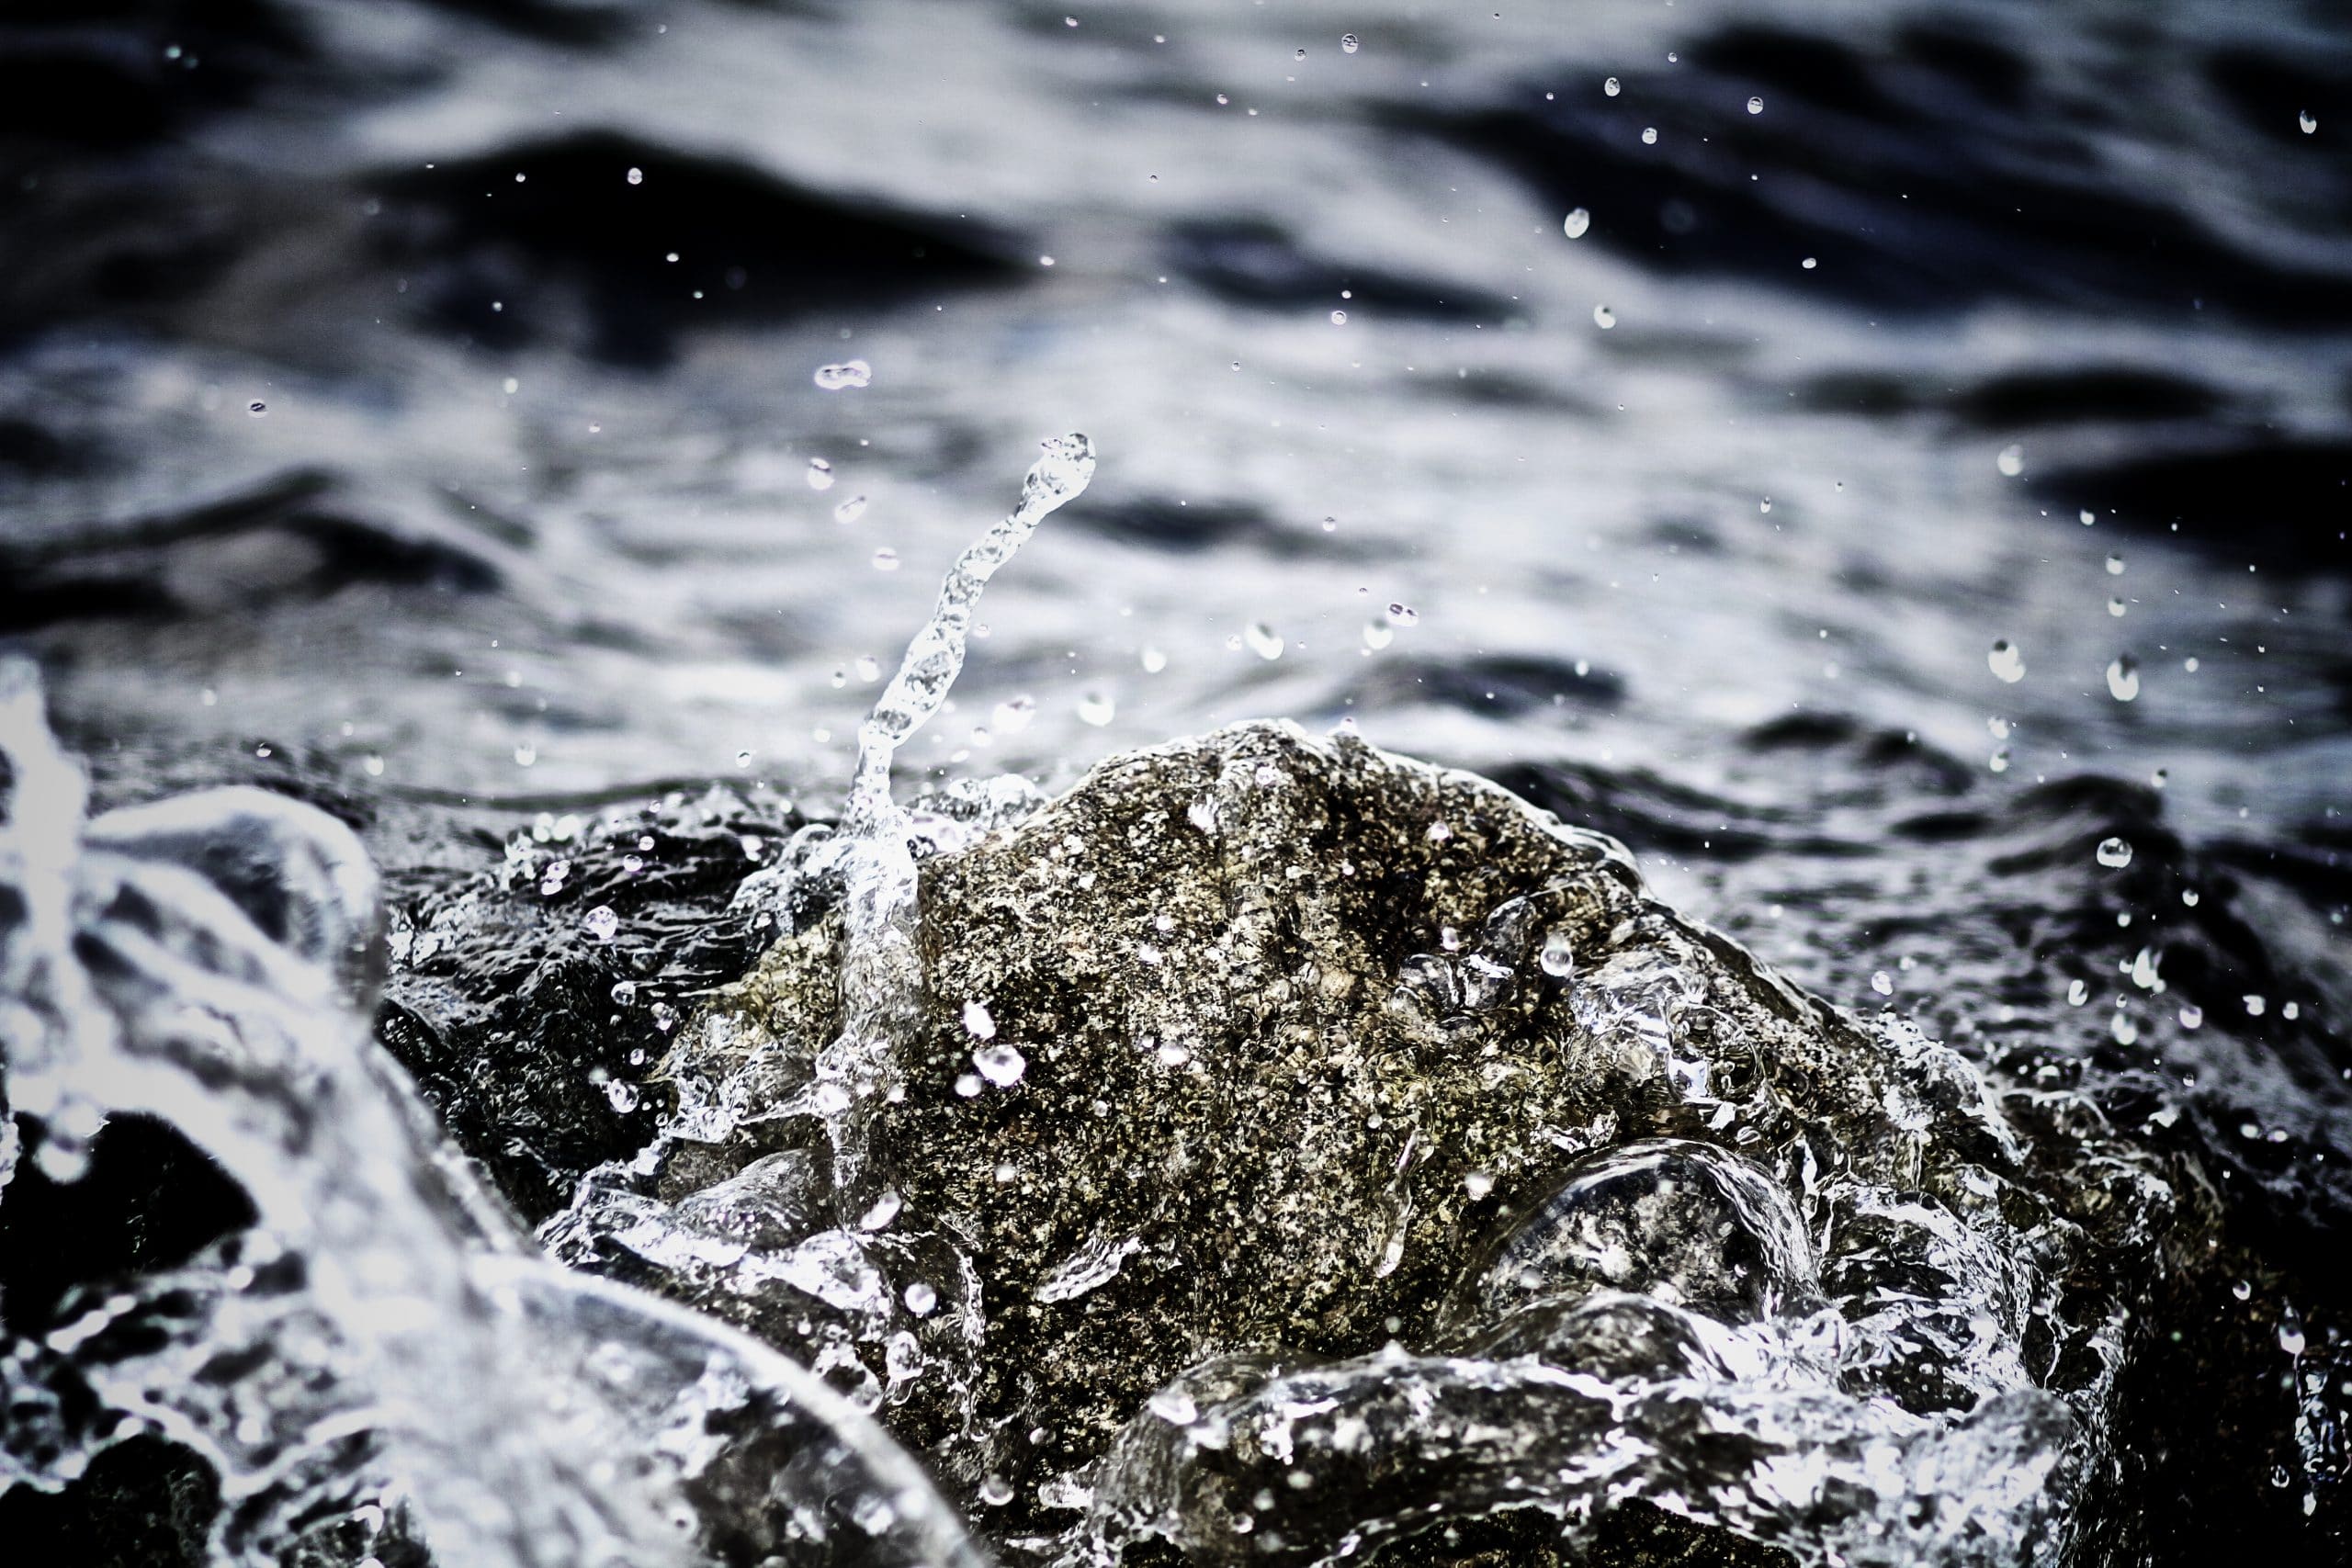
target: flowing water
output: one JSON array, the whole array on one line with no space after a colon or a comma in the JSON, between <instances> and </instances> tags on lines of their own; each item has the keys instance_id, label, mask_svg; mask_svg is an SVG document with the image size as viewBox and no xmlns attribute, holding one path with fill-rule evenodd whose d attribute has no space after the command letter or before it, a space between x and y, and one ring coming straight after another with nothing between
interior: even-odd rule
<instances>
[{"instance_id":1,"label":"flowing water","mask_svg":"<svg viewBox=\"0 0 2352 1568\"><path fill-rule=\"evenodd\" d=\"M621 0L97 0L0 22L0 641L40 669L9 673L0 1289L12 1529L86 1545L119 1487L163 1523L103 1551L452 1562L1034 1558L1177 1548L1204 1562L1378 1551L1426 1503L1465 1553L1537 1562L1553 1540L1478 1535L1531 1492L1604 1533L1627 1518L1694 1518L1826 1560L2182 1562L2247 1543L2314 1562L2343 1551L2347 1301L2334 1273L2352 1201L2344 921L2352 701L2352 26L2327 4L1815 4L1060 6ZM1990 1218L1897 1165L1819 1187L1766 1094L1683 1032L1723 998L1692 975L1503 916L1367 976L1442 1023L1550 976L1585 1037L1655 1056L1705 1149L1760 1126L1761 1163L1690 1166L1781 1285L1730 1308L1650 1266L1449 1307L1399 1344L1250 1345L1208 1331L1088 1457L1022 1481L944 1412L990 1412L994 1315L968 1247L928 1253L921 1182L861 1156L912 1035L915 869L1010 829L1107 756L1268 716L1487 774L1569 825L1629 845L1655 894L1868 1025L1895 1085L1984 1088L2022 1149L1950 1155L2006 1193ZM789 932L813 964L840 910L866 936L839 950L842 1027L696 1077L715 997ZM1158 1258L1143 1233L1080 1237L1038 1295L1074 1313ZM1363 1274L1407 1292L1430 1213L1408 1145ZM1101 475L1061 471L951 570L1042 433L1083 428ZM968 1017L975 1104L1046 1076L1001 1003ZM1044 512L1084 488L988 593L972 596ZM1556 1152L1608 1176L1629 1129ZM777 1161L678 1174L681 1145ZM688 1301L698 1313L539 1261L557 1257ZM772 1290L818 1303L814 1340L772 1313ZM1202 834L1250 807L1211 791Z\"/></svg>"}]
</instances>

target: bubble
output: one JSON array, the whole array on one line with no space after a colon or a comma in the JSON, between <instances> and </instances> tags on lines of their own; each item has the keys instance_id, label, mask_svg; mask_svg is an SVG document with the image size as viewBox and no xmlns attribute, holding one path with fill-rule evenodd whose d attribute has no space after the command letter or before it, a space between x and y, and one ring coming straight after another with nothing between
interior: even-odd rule
<instances>
[{"instance_id":1,"label":"bubble","mask_svg":"<svg viewBox=\"0 0 2352 1568\"><path fill-rule=\"evenodd\" d=\"M1566 214L1564 223L1564 231L1566 238L1573 240L1580 238L1589 230L1590 215L1586 208L1578 207L1572 209Z\"/></svg>"},{"instance_id":2,"label":"bubble","mask_svg":"<svg viewBox=\"0 0 2352 1568\"><path fill-rule=\"evenodd\" d=\"M1394 641L1394 630L1383 620L1375 618L1367 622L1363 626L1362 634L1363 643L1369 649L1376 650L1386 648Z\"/></svg>"},{"instance_id":3,"label":"bubble","mask_svg":"<svg viewBox=\"0 0 2352 1568\"><path fill-rule=\"evenodd\" d=\"M632 166L628 169L626 175L627 183L631 186L638 186L642 184L644 176L641 168Z\"/></svg>"},{"instance_id":4,"label":"bubble","mask_svg":"<svg viewBox=\"0 0 2352 1568\"><path fill-rule=\"evenodd\" d=\"M925 1281L916 1280L906 1286L902 1293L902 1298L909 1311L917 1317L927 1316L937 1305L937 1293L934 1288Z\"/></svg>"},{"instance_id":5,"label":"bubble","mask_svg":"<svg viewBox=\"0 0 2352 1568\"><path fill-rule=\"evenodd\" d=\"M1573 976L1575 969L1573 948L1569 934L1566 931L1555 930L1547 933L1538 952L1538 963L1543 972L1555 979L1566 980Z\"/></svg>"},{"instance_id":6,"label":"bubble","mask_svg":"<svg viewBox=\"0 0 2352 1568\"><path fill-rule=\"evenodd\" d=\"M1611 97L1618 96L1622 90L1618 77L1611 76L1604 81L1603 89L1605 96Z\"/></svg>"},{"instance_id":7,"label":"bubble","mask_svg":"<svg viewBox=\"0 0 2352 1568\"><path fill-rule=\"evenodd\" d=\"M899 564L899 553L892 547L883 547L876 548L872 557L872 564L875 570L887 572L896 570Z\"/></svg>"},{"instance_id":8,"label":"bubble","mask_svg":"<svg viewBox=\"0 0 2352 1568\"><path fill-rule=\"evenodd\" d=\"M1882 996L1892 996L1894 987L1892 976L1885 970L1878 970L1871 975L1870 982L1872 990Z\"/></svg>"},{"instance_id":9,"label":"bubble","mask_svg":"<svg viewBox=\"0 0 2352 1568\"><path fill-rule=\"evenodd\" d=\"M975 1067L988 1082L1001 1089L1018 1083L1025 1071L1026 1062L1021 1052L1010 1043L1000 1043L987 1045L974 1052L971 1058ZM967 1022L970 1007L967 1006Z\"/></svg>"},{"instance_id":10,"label":"bubble","mask_svg":"<svg viewBox=\"0 0 2352 1568\"><path fill-rule=\"evenodd\" d=\"M806 482L812 491L821 491L831 489L835 481L832 467L827 459L820 457L811 457L805 472Z\"/></svg>"},{"instance_id":11,"label":"bubble","mask_svg":"<svg viewBox=\"0 0 2352 1568\"><path fill-rule=\"evenodd\" d=\"M814 384L822 389L832 390L865 388L870 384L872 373L870 364L861 359L851 360L821 366L813 374Z\"/></svg>"},{"instance_id":12,"label":"bubble","mask_svg":"<svg viewBox=\"0 0 2352 1568\"><path fill-rule=\"evenodd\" d=\"M1612 329L1616 323L1616 318L1612 310L1607 304L1600 304L1595 307L1592 313L1594 321L1599 328L1605 330Z\"/></svg>"},{"instance_id":13,"label":"bubble","mask_svg":"<svg viewBox=\"0 0 2352 1568\"><path fill-rule=\"evenodd\" d=\"M1261 659L1272 661L1280 658L1285 647L1281 635L1265 623L1253 621L1245 627L1243 637L1249 649Z\"/></svg>"},{"instance_id":14,"label":"bubble","mask_svg":"<svg viewBox=\"0 0 2352 1568\"><path fill-rule=\"evenodd\" d=\"M1362 44L1356 34L1351 32L1341 35L1339 45L1344 53L1352 55L1357 52Z\"/></svg>"},{"instance_id":15,"label":"bubble","mask_svg":"<svg viewBox=\"0 0 2352 1568\"><path fill-rule=\"evenodd\" d=\"M2107 684L2115 701L2127 703L2134 701L2140 693L2140 682L2136 661L2125 654L2111 661L2106 671Z\"/></svg>"},{"instance_id":16,"label":"bubble","mask_svg":"<svg viewBox=\"0 0 2352 1568\"><path fill-rule=\"evenodd\" d=\"M1764 102L1760 96L1753 96L1747 101L1747 111L1752 115L1759 115L1763 112Z\"/></svg>"},{"instance_id":17,"label":"bubble","mask_svg":"<svg viewBox=\"0 0 2352 1568\"><path fill-rule=\"evenodd\" d=\"M1419 611L1399 602L1391 602L1386 607L1386 615L1390 623L1398 627L1408 628L1418 626Z\"/></svg>"},{"instance_id":18,"label":"bubble","mask_svg":"<svg viewBox=\"0 0 2352 1568\"><path fill-rule=\"evenodd\" d=\"M1335 326L1344 326L1348 320L1348 313L1343 310L1334 310L1329 314L1330 322Z\"/></svg>"},{"instance_id":19,"label":"bubble","mask_svg":"<svg viewBox=\"0 0 2352 1568\"><path fill-rule=\"evenodd\" d=\"M2001 450L1996 457L1996 468L2003 476L2014 478L2021 474L2024 467L2025 452L2022 444L2011 444Z\"/></svg>"},{"instance_id":20,"label":"bubble","mask_svg":"<svg viewBox=\"0 0 2352 1568\"><path fill-rule=\"evenodd\" d=\"M598 942L610 942L617 936L619 919L616 911L609 906L600 905L586 912L582 923L591 937Z\"/></svg>"},{"instance_id":21,"label":"bubble","mask_svg":"<svg viewBox=\"0 0 2352 1568\"><path fill-rule=\"evenodd\" d=\"M2315 133L2318 124L2316 117L2307 109L2299 113L2298 123L2301 131L2307 135Z\"/></svg>"},{"instance_id":22,"label":"bubble","mask_svg":"<svg viewBox=\"0 0 2352 1568\"><path fill-rule=\"evenodd\" d=\"M1655 127L1650 127L1644 130L1641 134L1641 140L1645 145L1653 145L1657 142L1658 134Z\"/></svg>"},{"instance_id":23,"label":"bubble","mask_svg":"<svg viewBox=\"0 0 2352 1568\"><path fill-rule=\"evenodd\" d=\"M2130 864L2133 852L2129 842L2119 837L2110 836L2098 844L2095 854L2098 864L2112 869L2119 869Z\"/></svg>"},{"instance_id":24,"label":"bubble","mask_svg":"<svg viewBox=\"0 0 2352 1568\"><path fill-rule=\"evenodd\" d=\"M2019 649L2007 639L1999 639L1993 644L1988 655L1988 665L1992 672L2005 683L2015 683L2022 679L2025 673L2025 665Z\"/></svg>"}]
</instances>

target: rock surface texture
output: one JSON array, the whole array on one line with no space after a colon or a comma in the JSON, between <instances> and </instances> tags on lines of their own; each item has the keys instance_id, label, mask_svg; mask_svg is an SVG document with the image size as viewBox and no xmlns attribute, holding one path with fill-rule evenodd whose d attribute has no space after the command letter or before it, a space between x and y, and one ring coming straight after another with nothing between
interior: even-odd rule
<instances>
[{"instance_id":1,"label":"rock surface texture","mask_svg":"<svg viewBox=\"0 0 2352 1568\"><path fill-rule=\"evenodd\" d=\"M664 1070L699 1136L665 1145L549 1228L560 1255L683 1294L810 1359L932 1460L1002 1547L1069 1559L1314 1561L1399 1540L1476 1558L1499 1518L1532 1507L1577 1530L1629 1500L1797 1551L1888 1561L2016 1561L2064 1545L2084 1467L2098 1461L2127 1347L2116 1280L2144 1274L2179 1205L2157 1164L2044 1110L2012 1122L1965 1061L1901 1026L1860 1023L1778 980L1743 950L1648 897L1627 853L1484 781L1279 724L1257 724L1106 761L1067 795L1006 827L953 834L922 865L922 1021L864 1127L857 1190L830 1192L823 1122L801 1107L839 1017L840 917L814 872L775 906L792 930L684 1031ZM1627 1556L1649 1551L1620 1517L1602 1531Z\"/></svg>"}]
</instances>

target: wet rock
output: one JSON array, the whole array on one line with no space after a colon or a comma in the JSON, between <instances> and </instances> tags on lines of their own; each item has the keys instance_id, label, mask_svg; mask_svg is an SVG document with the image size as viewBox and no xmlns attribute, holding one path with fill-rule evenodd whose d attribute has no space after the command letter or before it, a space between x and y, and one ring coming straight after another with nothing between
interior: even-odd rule
<instances>
[{"instance_id":1,"label":"wet rock","mask_svg":"<svg viewBox=\"0 0 2352 1568\"><path fill-rule=\"evenodd\" d=\"M2040 1477L2105 1409L2095 1331L2109 1303L2097 1270L2169 1212L2164 1186L2130 1162L2077 1190L2044 1176L1961 1059L1902 1029L1867 1029L1780 981L1737 946L1650 899L1624 851L1476 778L1267 723L1112 760L1060 801L922 865L922 1022L899 1046L902 1089L871 1114L871 1169L895 1200L891 1236L946 1238L971 1261L986 1325L968 1388L910 1382L884 1412L1005 1535L1067 1529L1073 1507L1105 1548L1169 1539L1210 1560L1240 1549L1248 1499L1300 1562L1352 1539L1390 1539L1534 1500L1567 1513L1589 1449L1624 1424L1521 1363L1562 1356L1607 1376L1655 1352L1656 1484L1701 1488L1711 1473L1673 1379L1719 1362L1705 1313L1773 1320L1775 1339L1724 1341L1750 1368L1848 1360L1888 1388L1943 1368L1986 1401L1905 1465L2014 1459ZM780 1147L823 1151L819 1118L795 1110L815 1052L837 1032L838 917L818 907L685 1034L665 1070L679 1081L775 1084L769 1116L738 1115L668 1156L661 1184L671 1201ZM1881 1226L1925 1229L1978 1338L1961 1344L1870 1320L1893 1281L1843 1228L1883 1209ZM1834 1378L1804 1420L1757 1417L1756 1463L1800 1438L1862 1470L1926 1429L1898 1398L1872 1407L1883 1432L1842 1426ZM1328 1397L1343 1415L1267 1437L1261 1460L1200 1432L1238 1431ZM1336 1485L1293 1507L1294 1482L1272 1455L1316 1443ZM1706 1516L1749 1535L1799 1529L1800 1508ZM1826 1244L1851 1320L1821 1306L1812 1253ZM2070 1372L2037 1382L2018 1358L2030 1309L2045 1359ZM2060 1211L2130 1201L2132 1218L2094 1233ZM2041 1515L2030 1495L1982 1499L2010 1529ZM1430 1479L1390 1498L1391 1465ZM1952 1540L1988 1526L1947 1509Z\"/></svg>"}]
</instances>

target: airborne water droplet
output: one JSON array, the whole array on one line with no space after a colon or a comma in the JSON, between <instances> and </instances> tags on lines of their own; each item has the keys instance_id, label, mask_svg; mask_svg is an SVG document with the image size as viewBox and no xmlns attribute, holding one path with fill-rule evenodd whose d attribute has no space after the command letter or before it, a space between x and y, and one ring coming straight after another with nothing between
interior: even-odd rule
<instances>
[{"instance_id":1,"label":"airborne water droplet","mask_svg":"<svg viewBox=\"0 0 2352 1568\"><path fill-rule=\"evenodd\" d=\"M2026 671L2020 650L2006 638L1994 643L1988 654L1988 665L1994 674L2006 683L2014 683L2021 680Z\"/></svg>"},{"instance_id":2,"label":"airborne water droplet","mask_svg":"<svg viewBox=\"0 0 2352 1568\"><path fill-rule=\"evenodd\" d=\"M906 1286L902 1293L902 1298L909 1311L917 1317L926 1316L936 1307L937 1296L935 1289L925 1281L916 1280Z\"/></svg>"},{"instance_id":3,"label":"airborne water droplet","mask_svg":"<svg viewBox=\"0 0 2352 1568\"><path fill-rule=\"evenodd\" d=\"M1020 1051L1009 1043L993 1043L974 1052L971 1058L974 1066L988 1082L1001 1088L1009 1087L1020 1080L1025 1070L1025 1059Z\"/></svg>"},{"instance_id":4,"label":"airborne water droplet","mask_svg":"<svg viewBox=\"0 0 2352 1568\"><path fill-rule=\"evenodd\" d=\"M1353 55L1361 46L1359 37L1351 31L1342 35L1339 41L1343 53Z\"/></svg>"},{"instance_id":5,"label":"airborne water droplet","mask_svg":"<svg viewBox=\"0 0 2352 1568\"><path fill-rule=\"evenodd\" d=\"M962 1020L967 1030L974 1036L984 1041L993 1039L996 1030L992 1016L985 1005L978 1000L967 1000L963 1004Z\"/></svg>"},{"instance_id":6,"label":"airborne water droplet","mask_svg":"<svg viewBox=\"0 0 2352 1568\"><path fill-rule=\"evenodd\" d=\"M1646 146L1657 142L1658 134L1655 127L1645 128L1641 134L1641 140Z\"/></svg>"},{"instance_id":7,"label":"airborne water droplet","mask_svg":"<svg viewBox=\"0 0 2352 1568\"><path fill-rule=\"evenodd\" d=\"M1343 310L1334 310L1329 314L1329 320L1334 326L1344 326L1348 320L1348 313Z\"/></svg>"},{"instance_id":8,"label":"airborne water droplet","mask_svg":"<svg viewBox=\"0 0 2352 1568\"><path fill-rule=\"evenodd\" d=\"M2096 851L2097 863L2107 868L2120 868L2128 865L2132 857L2132 849L2130 843L2119 837L2109 837L2098 844Z\"/></svg>"},{"instance_id":9,"label":"airborne water droplet","mask_svg":"<svg viewBox=\"0 0 2352 1568\"><path fill-rule=\"evenodd\" d=\"M1611 76L1606 79L1603 85L1603 89L1605 96L1612 97L1619 96L1622 89L1618 77Z\"/></svg>"},{"instance_id":10,"label":"airborne water droplet","mask_svg":"<svg viewBox=\"0 0 2352 1568\"><path fill-rule=\"evenodd\" d=\"M1279 659L1283 651L1284 646L1282 637L1264 622L1251 622L1245 627L1244 637L1250 650L1263 660L1272 660Z\"/></svg>"},{"instance_id":11,"label":"airborne water droplet","mask_svg":"<svg viewBox=\"0 0 2352 1568\"><path fill-rule=\"evenodd\" d=\"M1758 96L1752 96L1747 102L1747 112L1752 115L1760 115L1764 107L1764 100Z\"/></svg>"},{"instance_id":12,"label":"airborne water droplet","mask_svg":"<svg viewBox=\"0 0 2352 1568\"><path fill-rule=\"evenodd\" d=\"M608 906L599 905L587 912L583 919L583 925L592 938L600 942L611 942L617 934L619 921L616 912Z\"/></svg>"},{"instance_id":13,"label":"airborne water droplet","mask_svg":"<svg viewBox=\"0 0 2352 1568\"><path fill-rule=\"evenodd\" d=\"M1581 238L1589 230L1590 222L1589 210L1582 206L1572 209L1566 214L1564 223L1564 231L1566 237L1571 240Z\"/></svg>"},{"instance_id":14,"label":"airborne water droplet","mask_svg":"<svg viewBox=\"0 0 2352 1568\"><path fill-rule=\"evenodd\" d=\"M836 479L831 463L823 457L813 457L809 459L805 476L808 485L813 491L822 491L832 487Z\"/></svg>"},{"instance_id":15,"label":"airborne water droplet","mask_svg":"<svg viewBox=\"0 0 2352 1568\"><path fill-rule=\"evenodd\" d=\"M2011 444L2001 450L1996 457L1996 468L2003 476L2014 478L2019 476L2024 468L2025 451L2022 444Z\"/></svg>"},{"instance_id":16,"label":"airborne water droplet","mask_svg":"<svg viewBox=\"0 0 2352 1568\"><path fill-rule=\"evenodd\" d=\"M2128 703L2135 700L2141 691L2136 661L2128 656L2120 656L2107 667L2106 675L2107 683L2112 696L2119 702Z\"/></svg>"},{"instance_id":17,"label":"airborne water droplet","mask_svg":"<svg viewBox=\"0 0 2352 1568\"><path fill-rule=\"evenodd\" d=\"M997 733L1004 735L1016 734L1027 728L1033 720L1035 710L1035 698L1022 694L996 705L991 713L990 724Z\"/></svg>"},{"instance_id":18,"label":"airborne water droplet","mask_svg":"<svg viewBox=\"0 0 2352 1568\"><path fill-rule=\"evenodd\" d=\"M1409 628L1418 625L1419 615L1416 610L1401 603L1392 602L1386 607L1386 614L1389 620L1396 627Z\"/></svg>"},{"instance_id":19,"label":"airborne water droplet","mask_svg":"<svg viewBox=\"0 0 2352 1568\"><path fill-rule=\"evenodd\" d=\"M1079 695L1076 706L1077 716L1086 724L1098 728L1110 724L1115 713L1115 702L1107 691L1092 687Z\"/></svg>"},{"instance_id":20,"label":"airborne water droplet","mask_svg":"<svg viewBox=\"0 0 2352 1568\"><path fill-rule=\"evenodd\" d=\"M2086 1002L2088 996L2088 988L2086 982L2078 978L2070 982L2066 994L2066 999L2069 1005L2079 1007Z\"/></svg>"},{"instance_id":21,"label":"airborne water droplet","mask_svg":"<svg viewBox=\"0 0 2352 1568\"><path fill-rule=\"evenodd\" d=\"M896 570L899 564L899 555L895 548L882 546L874 552L872 558L874 570L886 572Z\"/></svg>"},{"instance_id":22,"label":"airborne water droplet","mask_svg":"<svg viewBox=\"0 0 2352 1568\"><path fill-rule=\"evenodd\" d=\"M1394 637L1394 631L1384 620L1374 619L1366 623L1363 629L1363 640L1367 648L1377 650L1390 645Z\"/></svg>"},{"instance_id":23,"label":"airborne water droplet","mask_svg":"<svg viewBox=\"0 0 2352 1568\"><path fill-rule=\"evenodd\" d=\"M855 495L846 499L836 506L833 513L836 522L844 525L854 523L864 513L869 502L865 495Z\"/></svg>"},{"instance_id":24,"label":"airborne water droplet","mask_svg":"<svg viewBox=\"0 0 2352 1568\"><path fill-rule=\"evenodd\" d=\"M1603 330L1612 329L1616 322L1616 318L1612 310L1606 303L1595 306L1593 312L1593 319L1597 326Z\"/></svg>"},{"instance_id":25,"label":"airborne water droplet","mask_svg":"<svg viewBox=\"0 0 2352 1568\"><path fill-rule=\"evenodd\" d=\"M872 372L869 363L859 358L847 361L824 365L813 373L815 386L827 390L865 388L870 384Z\"/></svg>"},{"instance_id":26,"label":"airborne water droplet","mask_svg":"<svg viewBox=\"0 0 2352 1568\"><path fill-rule=\"evenodd\" d=\"M1894 991L1894 983L1891 976L1885 970L1878 970L1871 975L1870 983L1873 991L1882 996L1891 996Z\"/></svg>"},{"instance_id":27,"label":"airborne water droplet","mask_svg":"<svg viewBox=\"0 0 2352 1568\"><path fill-rule=\"evenodd\" d=\"M2307 135L2315 133L2318 124L2315 117L2310 110L2304 110L2299 113L2298 123L2301 130Z\"/></svg>"}]
</instances>

